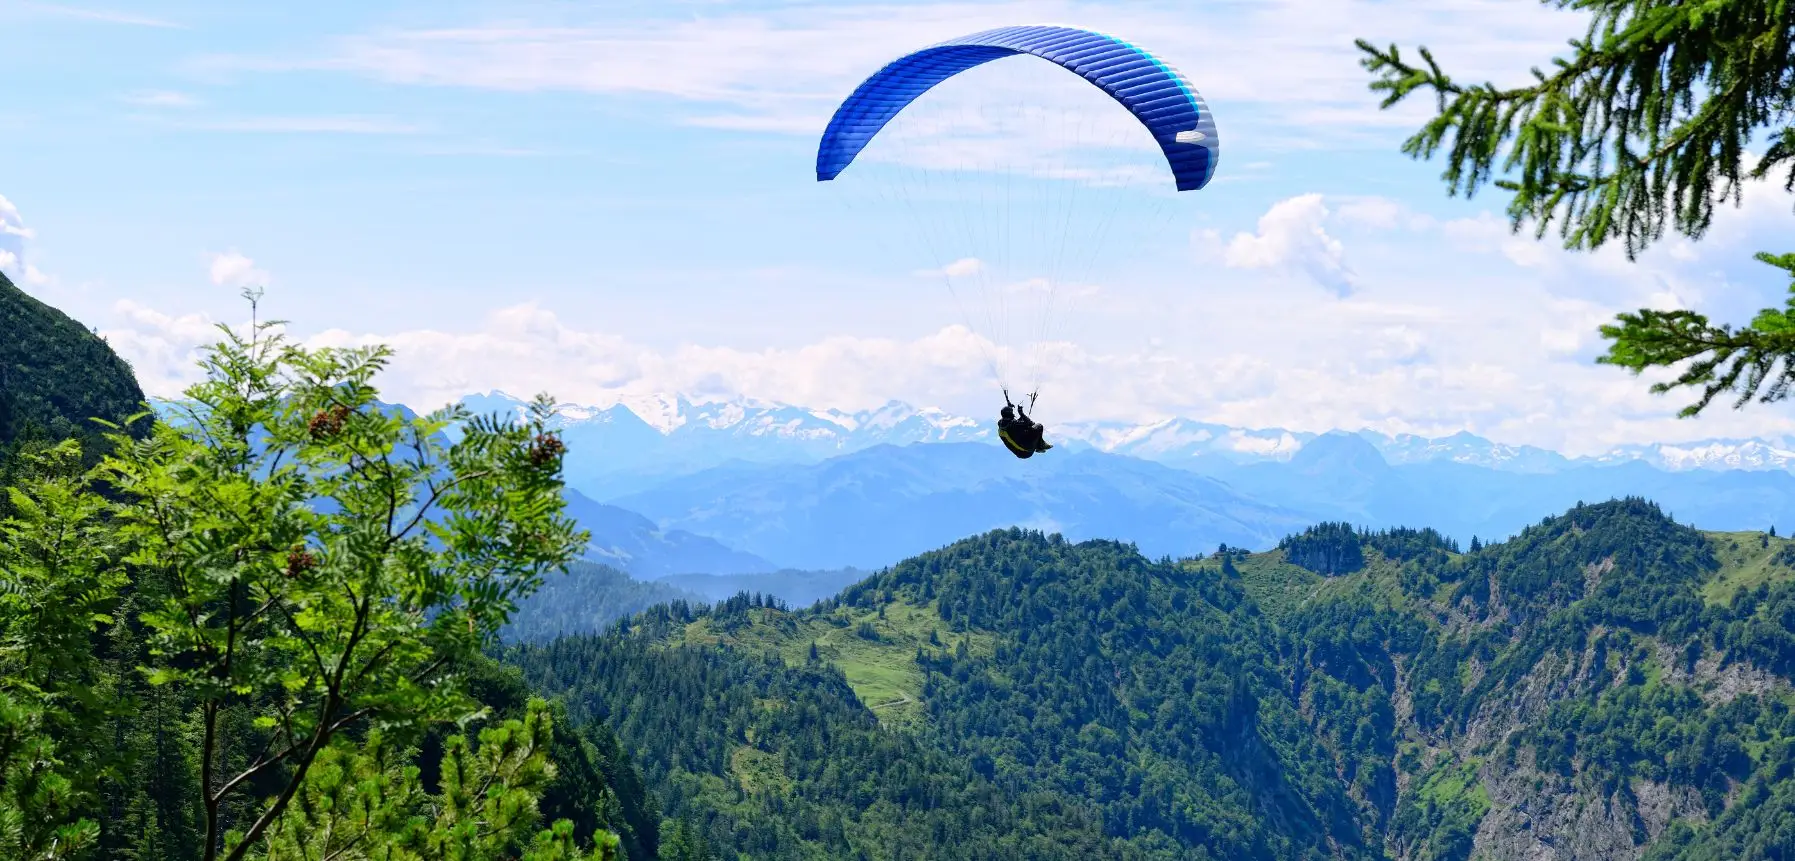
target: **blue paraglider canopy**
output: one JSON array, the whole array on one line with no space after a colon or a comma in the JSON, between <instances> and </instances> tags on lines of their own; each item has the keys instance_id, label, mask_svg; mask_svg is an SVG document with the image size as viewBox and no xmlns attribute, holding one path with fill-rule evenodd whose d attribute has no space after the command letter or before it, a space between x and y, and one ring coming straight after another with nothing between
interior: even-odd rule
<instances>
[{"instance_id":1,"label":"blue paraglider canopy","mask_svg":"<svg viewBox=\"0 0 1795 861\"><path fill-rule=\"evenodd\" d=\"M1220 149L1214 121L1200 96L1179 73L1142 49L1110 35L1075 28L1052 26L1016 26L989 30L940 43L895 60L861 84L838 108L821 138L816 165L818 181L834 180L900 111L931 88L968 69L1008 56L1029 55L1045 59L1081 76L1124 106L1154 137L1165 156L1179 191L1201 189L1212 178Z\"/></svg>"}]
</instances>

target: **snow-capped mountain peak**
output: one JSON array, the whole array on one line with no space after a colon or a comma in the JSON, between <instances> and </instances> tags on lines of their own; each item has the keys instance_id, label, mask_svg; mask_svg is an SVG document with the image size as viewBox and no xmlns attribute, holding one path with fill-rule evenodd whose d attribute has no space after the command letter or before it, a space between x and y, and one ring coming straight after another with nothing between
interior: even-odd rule
<instances>
[{"instance_id":1,"label":"snow-capped mountain peak","mask_svg":"<svg viewBox=\"0 0 1795 861\"><path fill-rule=\"evenodd\" d=\"M1597 458L1605 464L1641 460L1668 471L1682 471L1700 469L1735 470L1789 470L1795 467L1795 451L1786 446L1759 439L1720 439L1683 443L1670 443L1619 447Z\"/></svg>"}]
</instances>

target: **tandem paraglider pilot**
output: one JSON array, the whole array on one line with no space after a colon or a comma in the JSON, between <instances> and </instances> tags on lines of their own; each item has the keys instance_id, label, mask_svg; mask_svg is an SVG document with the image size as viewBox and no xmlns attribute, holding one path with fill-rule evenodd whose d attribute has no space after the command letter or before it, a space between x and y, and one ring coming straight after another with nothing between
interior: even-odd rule
<instances>
[{"instance_id":1,"label":"tandem paraglider pilot","mask_svg":"<svg viewBox=\"0 0 1795 861\"><path fill-rule=\"evenodd\" d=\"M1001 410L998 431L1001 441L1016 457L1024 459L1051 449L1052 445L1045 441L1043 425L1035 422L1019 407L1010 402L1006 393L1006 406Z\"/></svg>"}]
</instances>

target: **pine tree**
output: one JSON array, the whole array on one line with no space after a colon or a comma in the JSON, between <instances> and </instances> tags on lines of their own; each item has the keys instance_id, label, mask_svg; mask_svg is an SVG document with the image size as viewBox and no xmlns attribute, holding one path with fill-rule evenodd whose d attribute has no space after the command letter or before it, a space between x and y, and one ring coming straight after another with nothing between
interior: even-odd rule
<instances>
[{"instance_id":1,"label":"pine tree","mask_svg":"<svg viewBox=\"0 0 1795 861\"><path fill-rule=\"evenodd\" d=\"M1422 159L1447 149L1444 178L1452 195L1472 195L1500 172L1517 174L1495 184L1515 194L1508 208L1514 229L1533 219L1542 238L1555 220L1566 248L1591 250L1623 237L1629 259L1660 238L1667 226L1692 239L1702 238L1718 203L1739 202L1743 182L1786 172L1784 189L1795 191L1795 6L1783 0L1694 3L1683 0L1560 0L1556 4L1592 14L1588 32L1549 73L1534 69L1534 83L1514 88L1462 84L1446 74L1424 46L1419 66L1404 59L1395 45L1384 51L1362 39L1356 40L1386 109L1418 91L1433 91L1439 112L1402 146L1405 154ZM1697 416L1717 395L1732 393L1735 407L1783 400L1795 380L1795 254L1758 253L1755 258L1790 275L1790 297L1784 307L1764 309L1746 326L1715 325L1696 311L1642 309L1600 329L1612 345L1598 361L1640 373L1650 368L1678 368L1676 378L1651 386L1656 394L1680 388L1700 389L1700 397L1680 412ZM1767 131L1770 145L1748 166L1748 147Z\"/></svg>"},{"instance_id":2,"label":"pine tree","mask_svg":"<svg viewBox=\"0 0 1795 861\"><path fill-rule=\"evenodd\" d=\"M268 831L265 861L306 861L313 858L356 857L409 861L520 858L524 861L613 861L621 856L618 837L609 833L596 834L597 850L589 855L574 847L572 822L563 819L538 832L538 800L556 774L548 758L554 730L545 702L537 698L529 703L524 717L481 730L476 749L461 734L448 737L441 769L441 792L433 797L422 790L412 759L376 730L360 745L338 744L323 751L307 774L301 793Z\"/></svg>"}]
</instances>

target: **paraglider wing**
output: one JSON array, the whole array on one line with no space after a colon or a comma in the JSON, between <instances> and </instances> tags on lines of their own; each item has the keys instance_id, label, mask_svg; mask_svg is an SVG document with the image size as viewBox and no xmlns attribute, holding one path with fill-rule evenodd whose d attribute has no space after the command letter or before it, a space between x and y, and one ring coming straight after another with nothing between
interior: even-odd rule
<instances>
[{"instance_id":1,"label":"paraglider wing","mask_svg":"<svg viewBox=\"0 0 1795 861\"><path fill-rule=\"evenodd\" d=\"M886 124L915 99L948 78L990 61L1014 55L1031 55L1054 63L1085 78L1124 106L1151 132L1163 152L1180 191L1201 189L1212 177L1220 151L1213 117L1200 97L1181 75L1147 52L1115 37L1091 31L1057 26L1017 26L989 30L944 42L897 59L861 84L838 108L821 139L817 159L818 181L830 181L840 174Z\"/></svg>"}]
</instances>

